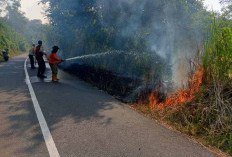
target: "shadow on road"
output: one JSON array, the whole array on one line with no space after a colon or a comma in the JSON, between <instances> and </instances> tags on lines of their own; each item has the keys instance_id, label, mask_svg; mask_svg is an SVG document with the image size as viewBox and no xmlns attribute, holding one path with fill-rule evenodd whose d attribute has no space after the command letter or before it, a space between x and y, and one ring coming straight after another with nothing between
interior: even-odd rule
<instances>
[{"instance_id":1,"label":"shadow on road","mask_svg":"<svg viewBox=\"0 0 232 157\"><path fill-rule=\"evenodd\" d=\"M97 120L101 119L100 121L106 125L111 123L111 118L105 116L99 111L113 110L114 106L112 103L113 99L110 99L110 97L105 95L99 91L90 87L81 85L77 87L61 83L53 84L55 83L37 83L33 85L35 90L42 109L48 124L51 130L55 129L55 124L61 122L65 118L70 118L77 123L88 120Z\"/></svg>"},{"instance_id":2,"label":"shadow on road","mask_svg":"<svg viewBox=\"0 0 232 157\"><path fill-rule=\"evenodd\" d=\"M32 154L43 144L44 146L44 140L38 122L27 86L25 83L25 76L23 68L24 58L22 57L18 57L6 63L0 64L0 114L1 112L0 119L4 119L3 123L4 123L0 129L0 138L9 142L0 143L0 149L4 149L7 147L13 147L17 142L20 146L10 151L16 151L13 153L23 153ZM115 107L110 103L113 99L85 84L78 81L78 83L74 85L70 85L63 83L53 83L48 81L42 82L33 83L33 87L50 130L52 132L60 127L60 122L67 118L71 118L76 123L92 119L97 120L101 119L101 125L109 125L111 122L111 118L103 116L100 111L104 110L111 110ZM36 75L37 70L32 70L28 68L29 73L32 77ZM19 144L23 141L28 144Z\"/></svg>"},{"instance_id":3,"label":"shadow on road","mask_svg":"<svg viewBox=\"0 0 232 157\"><path fill-rule=\"evenodd\" d=\"M25 156L25 154L31 155L34 154L38 146L40 146L44 141L33 106L32 105L30 95L28 91L27 85L25 83L25 74L23 69L24 57L17 57L7 62L1 63L0 66L0 118L1 122L0 133L0 149L1 155L6 156L12 156L19 155ZM47 153L47 150L41 147L39 148Z\"/></svg>"}]
</instances>

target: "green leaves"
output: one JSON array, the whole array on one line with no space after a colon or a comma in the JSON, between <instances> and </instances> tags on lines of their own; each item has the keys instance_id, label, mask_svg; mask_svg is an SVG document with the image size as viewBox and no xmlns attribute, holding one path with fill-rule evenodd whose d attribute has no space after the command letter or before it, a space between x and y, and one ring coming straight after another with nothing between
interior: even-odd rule
<instances>
[{"instance_id":1,"label":"green leaves","mask_svg":"<svg viewBox=\"0 0 232 157\"><path fill-rule=\"evenodd\" d=\"M232 154L232 132L229 136L228 142L229 148L229 153Z\"/></svg>"},{"instance_id":2,"label":"green leaves","mask_svg":"<svg viewBox=\"0 0 232 157\"><path fill-rule=\"evenodd\" d=\"M1 31L0 38L0 50L2 50L6 48L9 48L10 52L10 55L12 55L17 52L20 51L21 51L25 52L28 47L28 44L25 38L20 34L11 29L10 27L0 20L0 33Z\"/></svg>"},{"instance_id":3,"label":"green leaves","mask_svg":"<svg viewBox=\"0 0 232 157\"><path fill-rule=\"evenodd\" d=\"M212 25L210 34L209 38L205 44L204 49L204 53L202 58L203 62L203 65L206 70L207 79L208 78L212 80L213 79L219 81L230 79L232 74L232 68L231 64L232 62L232 32L230 27L225 27L221 28L219 24L220 24L220 21L218 22L215 21Z\"/></svg>"}]
</instances>

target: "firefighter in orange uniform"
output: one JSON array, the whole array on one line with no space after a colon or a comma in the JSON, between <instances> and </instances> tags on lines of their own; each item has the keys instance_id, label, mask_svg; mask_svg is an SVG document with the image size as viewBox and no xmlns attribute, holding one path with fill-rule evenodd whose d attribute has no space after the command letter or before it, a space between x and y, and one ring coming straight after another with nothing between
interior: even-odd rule
<instances>
[{"instance_id":1,"label":"firefighter in orange uniform","mask_svg":"<svg viewBox=\"0 0 232 157\"><path fill-rule=\"evenodd\" d=\"M56 53L58 52L59 48L58 46L54 46L50 55L49 60L49 64L51 68L52 72L52 81L54 82L56 82L60 79L57 78L58 71L57 62L63 62L64 60L57 57Z\"/></svg>"}]
</instances>

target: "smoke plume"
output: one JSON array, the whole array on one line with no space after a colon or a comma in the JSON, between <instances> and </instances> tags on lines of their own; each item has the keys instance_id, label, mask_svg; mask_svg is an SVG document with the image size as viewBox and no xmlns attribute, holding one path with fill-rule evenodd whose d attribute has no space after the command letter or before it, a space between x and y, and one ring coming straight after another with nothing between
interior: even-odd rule
<instances>
[{"instance_id":1,"label":"smoke plume","mask_svg":"<svg viewBox=\"0 0 232 157\"><path fill-rule=\"evenodd\" d=\"M79 55L84 55L94 53L99 53L106 52L110 50L122 50L128 52L133 52L153 54L157 54L168 63L172 66L171 79L169 78L174 83L176 87L181 87L186 83L189 70L188 59L196 55L198 44L202 41L201 28L195 25L196 21L201 21L194 16L203 8L202 3L196 0L192 1L172 0L152 0L154 1L146 0L95 0L97 1L88 0L84 2L71 0L66 1L48 0L42 0L46 2L50 1L49 16L52 23L59 31L63 35L62 38L63 48L71 48L66 57L71 57ZM155 69L156 67L151 67Z\"/></svg>"}]
</instances>

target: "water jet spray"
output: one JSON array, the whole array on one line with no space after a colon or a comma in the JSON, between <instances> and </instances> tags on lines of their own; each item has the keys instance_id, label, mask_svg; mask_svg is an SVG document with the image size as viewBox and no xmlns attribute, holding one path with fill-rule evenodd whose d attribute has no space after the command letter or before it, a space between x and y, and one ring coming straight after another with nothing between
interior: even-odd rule
<instances>
[{"instance_id":1,"label":"water jet spray","mask_svg":"<svg viewBox=\"0 0 232 157\"><path fill-rule=\"evenodd\" d=\"M113 52L107 52L103 53L93 54L78 56L66 59L64 60L67 61L78 60L79 59L92 58L102 56L112 53Z\"/></svg>"}]
</instances>

